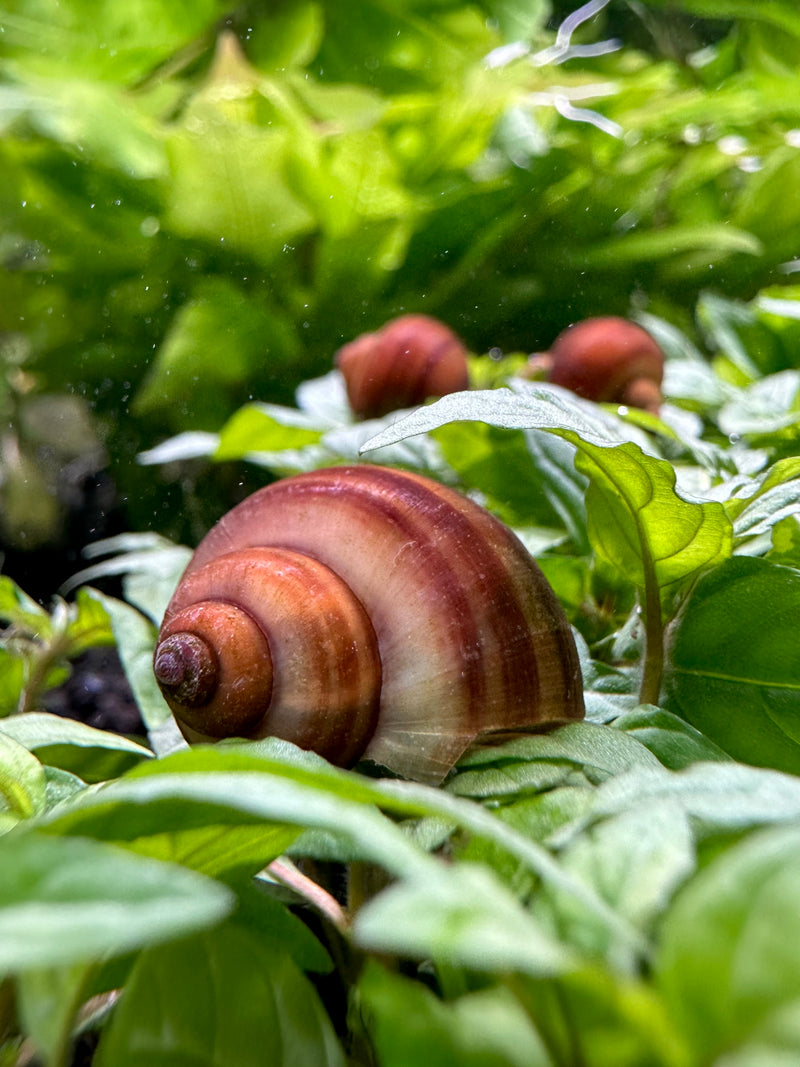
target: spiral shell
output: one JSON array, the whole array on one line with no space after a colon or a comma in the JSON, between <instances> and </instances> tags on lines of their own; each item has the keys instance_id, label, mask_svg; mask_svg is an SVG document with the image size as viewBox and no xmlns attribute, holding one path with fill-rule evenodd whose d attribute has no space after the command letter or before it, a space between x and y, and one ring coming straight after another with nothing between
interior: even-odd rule
<instances>
[{"instance_id":1,"label":"spiral shell","mask_svg":"<svg viewBox=\"0 0 800 1067\"><path fill-rule=\"evenodd\" d=\"M623 403L658 413L661 401L661 385L663 377L663 354L658 344L645 329L621 317L608 316L587 319L572 325L559 334L549 350L549 380L590 400Z\"/></svg>"},{"instance_id":2,"label":"spiral shell","mask_svg":"<svg viewBox=\"0 0 800 1067\"><path fill-rule=\"evenodd\" d=\"M397 409L420 405L427 399L466 389L469 385L466 350L457 335L446 325L431 317L420 314L408 314L391 321L378 331L364 334L342 347L336 354L336 363L344 378L350 404L355 415L360 418L375 418Z\"/></svg>"},{"instance_id":3,"label":"spiral shell","mask_svg":"<svg viewBox=\"0 0 800 1067\"><path fill-rule=\"evenodd\" d=\"M366 465L326 469L285 479L256 492L223 517L199 545L167 610L155 653L155 673L183 733L192 742L228 736L278 736L316 751L340 766L368 758L405 777L439 781L476 739L584 716L582 686L577 654L570 627L555 596L535 562L509 530L481 507L450 489L416 474Z\"/></svg>"}]
</instances>

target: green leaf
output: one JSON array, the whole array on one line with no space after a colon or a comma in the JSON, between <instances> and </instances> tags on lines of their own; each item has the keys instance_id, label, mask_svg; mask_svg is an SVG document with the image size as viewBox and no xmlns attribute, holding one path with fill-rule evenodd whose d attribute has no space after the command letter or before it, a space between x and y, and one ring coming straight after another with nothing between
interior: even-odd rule
<instances>
[{"instance_id":1,"label":"green leaf","mask_svg":"<svg viewBox=\"0 0 800 1067\"><path fill-rule=\"evenodd\" d=\"M48 612L35 601L29 597L22 590L11 578L5 575L0 575L0 620L17 628L39 634L45 639L50 633Z\"/></svg>"},{"instance_id":2,"label":"green leaf","mask_svg":"<svg viewBox=\"0 0 800 1067\"><path fill-rule=\"evenodd\" d=\"M359 981L357 992L359 1006L382 1067L407 1067L417 1059L423 1047L425 1067L536 1067L551 1067L552 1062L530 1017L509 989L501 986L470 993L446 1004L421 983L390 972L370 960Z\"/></svg>"},{"instance_id":3,"label":"green leaf","mask_svg":"<svg viewBox=\"0 0 800 1067\"><path fill-rule=\"evenodd\" d=\"M158 0L134 0L123 10L109 0L95 4L87 0L70 0L62 4L57 0L9 0L4 6L5 46L11 49L17 59L49 71L62 67L68 71L88 71L96 77L109 79L125 85L144 74L208 27L225 8L216 0L203 0L188 6L181 4L164 9Z\"/></svg>"},{"instance_id":4,"label":"green leaf","mask_svg":"<svg viewBox=\"0 0 800 1067\"><path fill-rule=\"evenodd\" d=\"M685 719L728 754L749 763L800 773L800 665L796 637L800 627L800 571L757 558L735 557L699 580L675 625L670 642L665 682L667 707Z\"/></svg>"},{"instance_id":5,"label":"green leaf","mask_svg":"<svg viewBox=\"0 0 800 1067\"><path fill-rule=\"evenodd\" d=\"M797 399L800 392L800 370L785 370L758 380L736 394L719 412L719 427L727 435L736 434L759 440L771 441L781 432L785 435L797 436L800 419L800 409L797 405Z\"/></svg>"},{"instance_id":6,"label":"green leaf","mask_svg":"<svg viewBox=\"0 0 800 1067\"><path fill-rule=\"evenodd\" d=\"M683 719L663 709L651 706L643 706L622 714L612 723L615 729L622 730L634 737L651 751L663 765L672 770L677 770L699 761L718 760L725 761L731 759L725 752Z\"/></svg>"},{"instance_id":7,"label":"green leaf","mask_svg":"<svg viewBox=\"0 0 800 1067\"><path fill-rule=\"evenodd\" d=\"M114 638L108 616L102 604L85 589L78 589L73 604L69 605L69 620L63 637L67 643L69 657L74 658L89 648L113 644Z\"/></svg>"},{"instance_id":8,"label":"green leaf","mask_svg":"<svg viewBox=\"0 0 800 1067\"><path fill-rule=\"evenodd\" d=\"M174 318L133 404L136 415L157 414L174 429L217 429L232 401L251 395L256 382L262 381L291 355L293 342L289 326L226 279L215 277L198 285L192 298L184 304Z\"/></svg>"},{"instance_id":9,"label":"green leaf","mask_svg":"<svg viewBox=\"0 0 800 1067\"><path fill-rule=\"evenodd\" d=\"M59 838L31 833L15 833L0 839L0 974L100 959L171 938L219 921L232 908L233 896L224 887L183 868L146 859L106 844L79 838Z\"/></svg>"},{"instance_id":10,"label":"green leaf","mask_svg":"<svg viewBox=\"0 0 800 1067\"><path fill-rule=\"evenodd\" d=\"M317 420L293 409L270 404L254 404L245 406L235 413L222 428L214 458L219 461L246 458L249 453L260 451L278 451L284 449L298 449L310 444L316 444L322 436L323 430Z\"/></svg>"},{"instance_id":11,"label":"green leaf","mask_svg":"<svg viewBox=\"0 0 800 1067\"><path fill-rule=\"evenodd\" d=\"M716 563L731 553L732 530L721 503L693 503L682 498L675 490L676 475L670 463L647 454L635 443L620 443L621 432L616 422L607 419L596 406L571 399L554 387L537 386L515 393L505 390L452 394L401 419L368 441L365 450L387 445L457 420L478 420L502 427L546 430L575 444L581 454L575 465L590 479L587 500L590 539L596 551L642 589L651 574L661 589Z\"/></svg>"},{"instance_id":12,"label":"green leaf","mask_svg":"<svg viewBox=\"0 0 800 1067\"><path fill-rule=\"evenodd\" d=\"M25 664L22 658L0 645L0 718L13 713L19 708L20 698L25 686L26 676Z\"/></svg>"},{"instance_id":13,"label":"green leaf","mask_svg":"<svg viewBox=\"0 0 800 1067\"><path fill-rule=\"evenodd\" d=\"M678 887L694 872L696 864L695 845L687 814L677 800L658 805L633 807L598 823L574 838L561 854L564 866L589 884L616 910L650 937L655 923L666 908ZM584 910L576 913L573 901L561 893L544 892L544 914L552 907L556 926L567 943L595 955L609 952L609 930ZM620 962L619 949L615 961Z\"/></svg>"},{"instance_id":14,"label":"green leaf","mask_svg":"<svg viewBox=\"0 0 800 1067\"><path fill-rule=\"evenodd\" d=\"M449 789L459 795L487 797L508 794L520 795L524 790L540 790L545 784L549 788L563 780L572 771L579 768L589 782L596 783L639 764L656 765L658 761L641 743L608 727L584 722L566 725L548 734L513 740L497 747L480 749L460 761L458 774L449 785ZM542 782L541 778L543 768L557 774L555 778Z\"/></svg>"},{"instance_id":15,"label":"green leaf","mask_svg":"<svg viewBox=\"0 0 800 1067\"><path fill-rule=\"evenodd\" d=\"M83 550L86 558L110 557L86 568L73 577L73 581L85 582L101 577L123 575L126 599L156 623L160 623L169 601L192 554L189 548L174 543L159 535L148 533L127 533L94 542ZM92 589L88 589L85 594L101 603L107 614L113 609L115 602Z\"/></svg>"},{"instance_id":16,"label":"green leaf","mask_svg":"<svg viewBox=\"0 0 800 1067\"><path fill-rule=\"evenodd\" d=\"M141 613L124 602L91 589L90 595L101 603L110 618L121 662L136 699L142 718L149 730L156 730L172 719L170 710L163 697L153 674L152 661L157 631L155 626Z\"/></svg>"},{"instance_id":17,"label":"green leaf","mask_svg":"<svg viewBox=\"0 0 800 1067\"><path fill-rule=\"evenodd\" d=\"M618 238L596 246L588 254L582 253L581 263L599 267L622 263L664 259L678 254L701 250L710 258L722 258L735 253L744 253L755 256L761 255L764 250L762 243L754 234L727 224L702 226L674 226Z\"/></svg>"},{"instance_id":18,"label":"green leaf","mask_svg":"<svg viewBox=\"0 0 800 1067\"><path fill-rule=\"evenodd\" d=\"M726 1054L767 1037L777 1015L789 1007L796 1013L800 964L796 948L800 932L795 890L800 873L800 832L797 825L761 831L728 849L690 882L663 923L656 981L693 1051L693 1062L728 1062ZM794 1056L800 1053L795 1029Z\"/></svg>"},{"instance_id":19,"label":"green leaf","mask_svg":"<svg viewBox=\"0 0 800 1067\"><path fill-rule=\"evenodd\" d=\"M734 518L734 537L739 542L744 542L770 532L774 526L786 518L797 515L800 505L800 459L791 457L778 461L763 474L753 481L752 486L745 486L727 505L728 513ZM753 491L748 493L750 487Z\"/></svg>"},{"instance_id":20,"label":"green leaf","mask_svg":"<svg viewBox=\"0 0 800 1067\"><path fill-rule=\"evenodd\" d=\"M68 806L41 818L40 823L56 833L89 835L140 846L153 836L187 832L197 827L251 826L267 823L324 831L347 843L353 858L368 859L400 877L433 875L439 864L411 842L405 833L371 807L375 805L398 816L441 818L498 845L536 875L572 894L591 911L596 911L625 942L637 937L621 918L606 907L587 886L567 876L547 851L479 805L432 788L401 781L373 781L355 773L338 770L319 757L287 743L273 740L193 748L137 767L125 778L78 797ZM275 853L262 856L263 864L275 857Z\"/></svg>"},{"instance_id":21,"label":"green leaf","mask_svg":"<svg viewBox=\"0 0 800 1067\"><path fill-rule=\"evenodd\" d=\"M637 767L598 786L593 795L590 809L583 817L553 836L553 843L565 844L577 836L593 821L633 810L650 810L665 805L679 805L689 818L696 838L700 839L721 834L738 834L757 827L797 821L800 816L800 781L795 776L733 762L696 763L676 773L663 768Z\"/></svg>"},{"instance_id":22,"label":"green leaf","mask_svg":"<svg viewBox=\"0 0 800 1067\"><path fill-rule=\"evenodd\" d=\"M371 951L392 953L421 959L432 957L435 961L482 971L516 971L541 976L553 976L573 968L578 961L575 955L546 931L486 867L468 864L459 864L437 870L432 877L410 878L387 889L365 905L356 916L353 932L357 944Z\"/></svg>"},{"instance_id":23,"label":"green leaf","mask_svg":"<svg viewBox=\"0 0 800 1067\"><path fill-rule=\"evenodd\" d=\"M0 820L9 816L13 819L26 819L44 810L46 786L44 769L38 759L30 753L26 747L4 732L0 732L0 806ZM1 726L9 720L0 720Z\"/></svg>"},{"instance_id":24,"label":"green leaf","mask_svg":"<svg viewBox=\"0 0 800 1067\"><path fill-rule=\"evenodd\" d=\"M172 174L165 203L165 223L177 233L191 239L201 238L214 245L250 256L256 262L269 267L283 250L314 228L314 216L295 192L294 182L289 181L286 172L294 138L302 132L277 125L271 128L229 121L213 107L190 117L185 126L170 130L166 143ZM227 354L232 363L227 369L221 364L216 369L227 376L242 360L233 348ZM189 344L189 337L177 336L169 353L173 358L179 344ZM197 330L202 323L196 314L187 325ZM255 308L246 309L239 300L237 304L255 320ZM249 331L242 338L253 346L254 336ZM312 136L310 125L302 134Z\"/></svg>"},{"instance_id":25,"label":"green leaf","mask_svg":"<svg viewBox=\"0 0 800 1067\"><path fill-rule=\"evenodd\" d=\"M413 846L389 820L373 809L322 789L259 772L259 762L214 749L196 749L191 752L179 753L153 764L154 774L132 775L107 784L102 791L83 794L67 807L45 817L42 824L59 833L89 835L111 841L152 844L160 850L165 847L166 835L177 835L181 856L198 842L206 850L204 862L213 861L215 839L226 853L229 846L219 828L227 827L264 828L265 821L272 833L232 839L235 844L234 860L242 847L251 860L253 841L261 847L260 866L270 862L286 848L290 838L283 831L285 826L322 829L351 838L365 856L399 875L434 866L434 861ZM197 829L205 831L196 843ZM225 769L244 766L246 770ZM205 771L193 769L205 765Z\"/></svg>"},{"instance_id":26,"label":"green leaf","mask_svg":"<svg viewBox=\"0 0 800 1067\"><path fill-rule=\"evenodd\" d=\"M44 763L72 772L87 782L94 782L116 777L143 759L153 757L149 749L121 735L100 730L70 719L46 713L32 712L0 719L0 733L16 741L37 754Z\"/></svg>"},{"instance_id":27,"label":"green leaf","mask_svg":"<svg viewBox=\"0 0 800 1067\"><path fill-rule=\"evenodd\" d=\"M71 966L50 967L29 969L17 976L15 987L21 1029L35 1045L38 1055L48 1066L68 1062L74 1024L92 967L92 964L78 963Z\"/></svg>"},{"instance_id":28,"label":"green leaf","mask_svg":"<svg viewBox=\"0 0 800 1067\"><path fill-rule=\"evenodd\" d=\"M590 538L595 551L642 589L646 588L651 567L662 595L670 586L726 558L731 552L732 530L723 508L715 502L691 503L675 492L676 473L668 462L647 456L636 445L626 444L611 450L584 443L575 465L590 478L587 499Z\"/></svg>"},{"instance_id":29,"label":"green leaf","mask_svg":"<svg viewBox=\"0 0 800 1067\"><path fill-rule=\"evenodd\" d=\"M288 955L272 951L250 932L232 923L176 943L142 952L126 985L124 996L103 1036L96 1057L97 1067L140 1067L172 1064L199 1067L262 1067L266 1062L277 1067L344 1067L345 1060L330 1021L313 988Z\"/></svg>"}]
</instances>

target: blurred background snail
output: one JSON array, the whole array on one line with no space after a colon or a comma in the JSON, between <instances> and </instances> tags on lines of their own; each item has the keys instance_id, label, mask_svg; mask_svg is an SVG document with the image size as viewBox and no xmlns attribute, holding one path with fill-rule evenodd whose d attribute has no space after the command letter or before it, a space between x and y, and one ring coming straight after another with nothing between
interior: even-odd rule
<instances>
[{"instance_id":1,"label":"blurred background snail","mask_svg":"<svg viewBox=\"0 0 800 1067\"><path fill-rule=\"evenodd\" d=\"M547 352L532 356L522 374L526 377L546 379L592 401L626 404L658 414L662 400L661 389L664 359L659 345L644 328L624 318L610 316L587 319L572 325L560 333Z\"/></svg>"},{"instance_id":2,"label":"blurred background snail","mask_svg":"<svg viewBox=\"0 0 800 1067\"><path fill-rule=\"evenodd\" d=\"M230 737L282 737L346 767L365 757L411 779L439 782L473 742L584 716L579 658L568 621L539 567L512 532L481 507L452 490L416 474L368 465L325 469L284 479L254 493L222 518L199 545L166 611L154 655L154 672L182 732L190 742Z\"/></svg>"},{"instance_id":3,"label":"blurred background snail","mask_svg":"<svg viewBox=\"0 0 800 1067\"><path fill-rule=\"evenodd\" d=\"M339 349L335 361L344 378L349 402L354 414L361 419L376 418L398 409L420 405L427 399L469 388L467 351L460 339L448 326L434 318L421 314L408 314L392 320L377 331L363 334Z\"/></svg>"}]
</instances>

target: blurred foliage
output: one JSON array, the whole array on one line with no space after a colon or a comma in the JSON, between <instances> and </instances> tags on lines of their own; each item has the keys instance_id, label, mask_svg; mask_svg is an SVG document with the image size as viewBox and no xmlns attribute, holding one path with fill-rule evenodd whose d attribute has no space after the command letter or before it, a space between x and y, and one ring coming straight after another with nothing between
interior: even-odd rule
<instances>
[{"instance_id":1,"label":"blurred foliage","mask_svg":"<svg viewBox=\"0 0 800 1067\"><path fill-rule=\"evenodd\" d=\"M556 31L574 5L543 0L355 0L346 7L331 0L291 0L273 4L132 0L122 9L108 0L5 0L0 9L0 163L5 179L0 190L0 338L6 370L27 375L26 400L41 393L77 392L93 410L128 508L128 523L193 538L236 489L232 473L192 485L193 501L183 508L185 483L166 487L135 467L134 455L171 432L216 429L246 399L287 402L300 381L327 370L339 345L404 310L426 310L449 322L476 352L543 348L566 323L589 314L649 309L692 331L691 310L705 287L745 300L794 269L800 216L800 97L796 91L800 19L791 0L758 5L744 0L612 3L577 27L571 42ZM5 401L20 461L38 469L36 451ZM3 459L5 505L13 480Z\"/></svg>"}]
</instances>

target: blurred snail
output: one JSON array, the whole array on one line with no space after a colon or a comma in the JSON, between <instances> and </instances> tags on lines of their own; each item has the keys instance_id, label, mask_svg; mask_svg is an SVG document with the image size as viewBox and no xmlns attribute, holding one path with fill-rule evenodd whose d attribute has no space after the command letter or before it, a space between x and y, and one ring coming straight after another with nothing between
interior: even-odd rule
<instances>
[{"instance_id":1,"label":"blurred snail","mask_svg":"<svg viewBox=\"0 0 800 1067\"><path fill-rule=\"evenodd\" d=\"M543 377L590 400L620 403L658 413L662 401L661 388L664 358L660 347L647 331L633 322L620 317L611 316L586 319L570 326L559 334L548 352L532 356L523 372L525 377Z\"/></svg>"},{"instance_id":2,"label":"blurred snail","mask_svg":"<svg viewBox=\"0 0 800 1067\"><path fill-rule=\"evenodd\" d=\"M335 357L336 363L344 378L350 405L355 415L360 419L376 418L398 409L420 405L428 398L437 397L468 388L467 351L458 337L448 326L429 316L421 314L408 314L392 320L376 332L366 333L340 348Z\"/></svg>"},{"instance_id":3,"label":"blurred snail","mask_svg":"<svg viewBox=\"0 0 800 1067\"><path fill-rule=\"evenodd\" d=\"M580 668L570 626L542 572L512 532L480 506L448 488L416 474L366 465L325 469L284 479L257 491L224 516L199 545L167 609L154 654L154 673L186 739L192 742L223 738L276 736L315 751L342 767L368 758L405 777L439 782L475 740L523 731L539 725L584 717Z\"/></svg>"}]
</instances>

